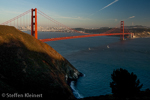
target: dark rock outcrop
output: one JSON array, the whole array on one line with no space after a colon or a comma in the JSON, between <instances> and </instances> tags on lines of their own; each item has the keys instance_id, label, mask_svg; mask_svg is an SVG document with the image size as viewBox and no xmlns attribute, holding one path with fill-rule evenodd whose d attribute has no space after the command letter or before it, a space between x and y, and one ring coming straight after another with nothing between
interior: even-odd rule
<instances>
[{"instance_id":1,"label":"dark rock outcrop","mask_svg":"<svg viewBox=\"0 0 150 100\"><path fill-rule=\"evenodd\" d=\"M32 36L22 32L13 27L9 26L4 26L0 25L0 93L16 93L20 94L29 93L38 94L42 94L42 98L57 99L61 98L65 100L70 99L75 99L70 87L68 85L66 81L69 79L77 79L80 74L69 62L50 46L36 39Z\"/></svg>"}]
</instances>

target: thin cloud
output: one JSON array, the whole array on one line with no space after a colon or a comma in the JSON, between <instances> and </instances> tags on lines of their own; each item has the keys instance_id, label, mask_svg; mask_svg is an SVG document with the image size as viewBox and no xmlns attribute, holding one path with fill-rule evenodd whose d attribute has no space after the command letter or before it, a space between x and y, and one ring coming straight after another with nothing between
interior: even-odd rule
<instances>
[{"instance_id":1,"label":"thin cloud","mask_svg":"<svg viewBox=\"0 0 150 100\"><path fill-rule=\"evenodd\" d=\"M130 19L135 17L136 16L132 16L130 17L128 18Z\"/></svg>"},{"instance_id":2,"label":"thin cloud","mask_svg":"<svg viewBox=\"0 0 150 100\"><path fill-rule=\"evenodd\" d=\"M115 22L119 20L117 19L106 19L108 20L115 21Z\"/></svg>"},{"instance_id":3,"label":"thin cloud","mask_svg":"<svg viewBox=\"0 0 150 100\"><path fill-rule=\"evenodd\" d=\"M0 9L1 9L0 14L6 15L9 14L16 14L17 15L22 13L24 12L10 10L5 9L1 8Z\"/></svg>"},{"instance_id":4,"label":"thin cloud","mask_svg":"<svg viewBox=\"0 0 150 100\"><path fill-rule=\"evenodd\" d=\"M70 17L60 16L56 16L58 17L54 17L57 18L67 19L71 19L82 20L91 20L88 18L76 17Z\"/></svg>"},{"instance_id":5,"label":"thin cloud","mask_svg":"<svg viewBox=\"0 0 150 100\"><path fill-rule=\"evenodd\" d=\"M115 21L118 21L118 19L115 19Z\"/></svg>"},{"instance_id":6,"label":"thin cloud","mask_svg":"<svg viewBox=\"0 0 150 100\"><path fill-rule=\"evenodd\" d=\"M133 18L135 18L135 16L131 16L131 17L125 19L119 20L122 21L129 20Z\"/></svg>"},{"instance_id":7,"label":"thin cloud","mask_svg":"<svg viewBox=\"0 0 150 100\"><path fill-rule=\"evenodd\" d=\"M91 16L95 14L97 12L101 11L110 6L120 0L116 0L112 2L98 11L97 11L94 13L88 16Z\"/></svg>"},{"instance_id":8,"label":"thin cloud","mask_svg":"<svg viewBox=\"0 0 150 100\"><path fill-rule=\"evenodd\" d=\"M110 6L116 2L120 0L116 0L106 6L99 10L100 11Z\"/></svg>"}]
</instances>

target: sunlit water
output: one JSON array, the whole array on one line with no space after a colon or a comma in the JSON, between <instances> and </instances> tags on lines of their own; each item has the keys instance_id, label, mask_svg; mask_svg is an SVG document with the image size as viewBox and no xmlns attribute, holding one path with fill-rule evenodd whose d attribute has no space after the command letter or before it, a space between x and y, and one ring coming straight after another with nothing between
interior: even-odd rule
<instances>
[{"instance_id":1,"label":"sunlit water","mask_svg":"<svg viewBox=\"0 0 150 100\"><path fill-rule=\"evenodd\" d=\"M84 76L84 77L79 78L77 82L72 82L71 85L74 91L74 95L78 98L92 96L97 96L102 95L111 94L110 82L112 81L111 77L111 73L112 75L114 69L121 68L127 69L130 73L132 72L137 75L137 77L140 81L140 83L144 85L143 86L141 90L146 90L144 89L150 88L150 38L140 38L123 41L119 41L119 37L114 37L103 36L99 37L96 37L82 38L66 40L57 41L45 42L51 46L63 56L76 68L85 75ZM61 37L66 36L79 35L79 33L71 33L39 32L39 38L41 39L46 38Z\"/></svg>"}]
</instances>

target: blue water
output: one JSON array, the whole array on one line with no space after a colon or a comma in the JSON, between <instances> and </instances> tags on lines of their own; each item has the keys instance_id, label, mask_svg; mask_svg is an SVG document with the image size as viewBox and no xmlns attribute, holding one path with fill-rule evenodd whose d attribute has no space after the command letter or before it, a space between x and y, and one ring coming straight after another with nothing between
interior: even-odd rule
<instances>
[{"instance_id":1,"label":"blue water","mask_svg":"<svg viewBox=\"0 0 150 100\"><path fill-rule=\"evenodd\" d=\"M140 81L140 83L144 85L143 86L141 90L146 90L144 89L150 88L150 38L140 38L122 41L119 40L119 37L99 36L101 37L96 37L82 38L67 40L45 42L51 46L63 56L76 68L85 75L84 76L84 77L79 78L78 81L73 83L74 87L73 87L76 91L75 95L77 96L75 97L82 97L97 96L102 95L111 94L110 82L112 82L111 75L112 74L114 69L121 68L123 68L127 70L131 73L132 72L137 75L137 77ZM64 36L79 35L79 33L61 33L39 32L39 38L58 37Z\"/></svg>"}]
</instances>

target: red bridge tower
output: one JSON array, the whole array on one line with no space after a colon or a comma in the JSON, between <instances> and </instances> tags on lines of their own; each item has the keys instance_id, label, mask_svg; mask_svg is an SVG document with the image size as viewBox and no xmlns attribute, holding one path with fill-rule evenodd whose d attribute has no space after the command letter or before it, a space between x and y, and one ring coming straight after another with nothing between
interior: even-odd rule
<instances>
[{"instance_id":1,"label":"red bridge tower","mask_svg":"<svg viewBox=\"0 0 150 100\"><path fill-rule=\"evenodd\" d=\"M36 39L38 39L38 35L37 26L37 8L33 9L32 7L31 12L31 34L33 37L34 35ZM35 14L32 13L35 12Z\"/></svg>"},{"instance_id":2,"label":"red bridge tower","mask_svg":"<svg viewBox=\"0 0 150 100\"><path fill-rule=\"evenodd\" d=\"M121 24L120 29L121 33L123 33L123 35L120 35L120 39L123 40L124 40L124 21L121 21L121 22L120 26Z\"/></svg>"}]
</instances>

